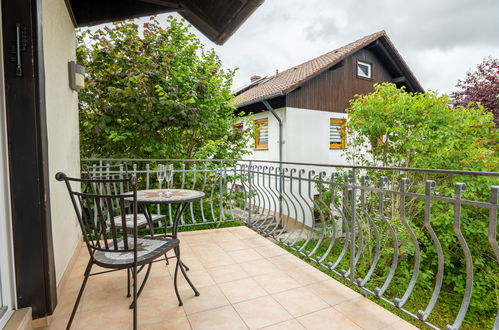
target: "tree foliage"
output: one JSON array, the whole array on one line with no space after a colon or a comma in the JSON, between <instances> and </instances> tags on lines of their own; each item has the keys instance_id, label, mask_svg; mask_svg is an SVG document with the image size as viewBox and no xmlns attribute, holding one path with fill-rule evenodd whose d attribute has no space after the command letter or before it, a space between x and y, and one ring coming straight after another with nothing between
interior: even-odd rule
<instances>
[{"instance_id":1,"label":"tree foliage","mask_svg":"<svg viewBox=\"0 0 499 330\"><path fill-rule=\"evenodd\" d=\"M376 85L372 94L356 96L348 110L349 120L347 124L348 134L348 145L347 156L357 164L368 165L469 170L486 171L495 171L499 170L497 141L499 135L494 127L492 114L486 112L481 104L472 104L467 108L460 106L453 108L449 107L450 100L446 95L440 96L434 93L409 93L391 84Z\"/></svg>"},{"instance_id":2,"label":"tree foliage","mask_svg":"<svg viewBox=\"0 0 499 330\"><path fill-rule=\"evenodd\" d=\"M464 80L459 80L456 86L457 90L451 93L451 96L454 106L466 106L472 102L482 104L489 112L493 113L496 127L499 127L499 59L488 57L483 60L474 71L468 72Z\"/></svg>"},{"instance_id":3,"label":"tree foliage","mask_svg":"<svg viewBox=\"0 0 499 330\"><path fill-rule=\"evenodd\" d=\"M95 31L82 30L77 33L77 56L79 63L86 67L86 87L79 93L81 144L82 156L141 158L239 158L244 151L250 133L234 130L233 125L239 120L233 113L231 86L234 72L222 70L220 60L213 49L206 51L195 35L189 33L188 26L184 21L169 17L164 25L156 19L152 18L140 28L134 21L118 22Z\"/></svg>"}]
</instances>

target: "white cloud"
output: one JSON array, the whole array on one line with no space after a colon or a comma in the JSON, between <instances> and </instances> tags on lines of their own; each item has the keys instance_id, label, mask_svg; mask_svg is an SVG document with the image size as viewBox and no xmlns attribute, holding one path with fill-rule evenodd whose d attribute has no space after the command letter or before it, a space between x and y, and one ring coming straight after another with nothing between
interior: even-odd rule
<instances>
[{"instance_id":1,"label":"white cloud","mask_svg":"<svg viewBox=\"0 0 499 330\"><path fill-rule=\"evenodd\" d=\"M499 0L420 0L416 1L382 0L375 1L365 0L334 1L324 0L267 0L223 46L216 46L198 32L193 30L200 37L207 47L215 48L226 68L239 68L234 83L235 87L247 84L250 76L274 74L276 69L283 70L313 58L369 34L385 29L397 48L426 90L436 90L446 93L452 91L458 79L464 78L466 72L473 68L486 56L499 57Z\"/></svg>"}]
</instances>

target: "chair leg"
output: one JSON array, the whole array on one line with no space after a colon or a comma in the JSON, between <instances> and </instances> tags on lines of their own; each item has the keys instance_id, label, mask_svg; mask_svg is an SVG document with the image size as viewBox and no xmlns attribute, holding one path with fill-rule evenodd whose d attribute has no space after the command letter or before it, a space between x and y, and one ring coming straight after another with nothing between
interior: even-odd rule
<instances>
[{"instance_id":1,"label":"chair leg","mask_svg":"<svg viewBox=\"0 0 499 330\"><path fill-rule=\"evenodd\" d=\"M131 272L130 268L127 268L127 297L131 297L130 288L131 290L130 286L130 282L131 278L130 273Z\"/></svg>"},{"instance_id":2,"label":"chair leg","mask_svg":"<svg viewBox=\"0 0 499 330\"><path fill-rule=\"evenodd\" d=\"M137 275L137 265L135 262L134 264L132 273L133 277L133 301L136 302L137 300L137 286L138 282ZM134 303L133 306L133 330L136 330L137 328L137 303Z\"/></svg>"},{"instance_id":3,"label":"chair leg","mask_svg":"<svg viewBox=\"0 0 499 330\"><path fill-rule=\"evenodd\" d=\"M137 300L143 290L148 279L152 265L152 263L149 264L147 269L146 274L139 289L137 293ZM131 303L130 308L133 308L134 303L135 305L136 300L135 300Z\"/></svg>"},{"instance_id":4,"label":"chair leg","mask_svg":"<svg viewBox=\"0 0 499 330\"><path fill-rule=\"evenodd\" d=\"M181 264L179 268L180 268L184 277L187 281L190 286L193 290L195 294L195 296L199 296L200 294L198 290L195 287L189 278L184 268L183 266L182 268L182 262L180 258L180 247L176 247L175 250L175 251L177 258L177 262Z\"/></svg>"},{"instance_id":5,"label":"chair leg","mask_svg":"<svg viewBox=\"0 0 499 330\"><path fill-rule=\"evenodd\" d=\"M178 289L177 283L178 271L180 264L180 260L179 256L180 254L179 250L177 253L177 248L175 248L175 253L177 257L176 266L175 264L174 281L174 287L177 298L179 302L179 306L182 306L183 304Z\"/></svg>"},{"instance_id":6,"label":"chair leg","mask_svg":"<svg viewBox=\"0 0 499 330\"><path fill-rule=\"evenodd\" d=\"M92 260L90 259L84 273L84 278L74 306L70 317L68 321L66 329L69 330L71 327L74 318L76 313L82 296L87 282L89 277L90 272L93 264Z\"/></svg>"}]
</instances>

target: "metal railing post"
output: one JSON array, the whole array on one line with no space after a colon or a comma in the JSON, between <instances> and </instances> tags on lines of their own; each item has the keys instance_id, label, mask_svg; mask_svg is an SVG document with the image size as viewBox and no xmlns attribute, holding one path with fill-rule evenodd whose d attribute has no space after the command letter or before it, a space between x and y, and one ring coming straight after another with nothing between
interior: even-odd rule
<instances>
[{"instance_id":1,"label":"metal railing post","mask_svg":"<svg viewBox=\"0 0 499 330\"><path fill-rule=\"evenodd\" d=\"M351 220L350 251L350 281L355 284L355 257L356 237L355 233L356 227L356 187L355 189L356 181L356 170L357 169L353 168L351 174L351 183L352 187L350 193Z\"/></svg>"}]
</instances>

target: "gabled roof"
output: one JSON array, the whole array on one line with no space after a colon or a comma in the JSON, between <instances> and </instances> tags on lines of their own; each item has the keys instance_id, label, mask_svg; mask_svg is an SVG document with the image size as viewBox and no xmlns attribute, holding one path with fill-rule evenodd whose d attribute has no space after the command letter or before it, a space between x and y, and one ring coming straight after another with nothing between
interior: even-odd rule
<instances>
[{"instance_id":1,"label":"gabled roof","mask_svg":"<svg viewBox=\"0 0 499 330\"><path fill-rule=\"evenodd\" d=\"M237 0L233 1L219 0L105 0L65 0L72 17L73 22L76 27L87 26L131 18L154 15L169 12L177 12L186 19L212 41L219 45L223 44L254 11L262 4L265 0Z\"/></svg>"},{"instance_id":2,"label":"gabled roof","mask_svg":"<svg viewBox=\"0 0 499 330\"><path fill-rule=\"evenodd\" d=\"M399 68L412 90L420 92L424 91L412 72L396 49L384 30L364 37L347 45L334 50L308 61L281 72L276 75L262 78L236 91L236 97L235 102L241 107L272 98L276 96L288 94L300 86L307 81L315 77L361 49L374 44L378 47L383 47Z\"/></svg>"}]
</instances>

